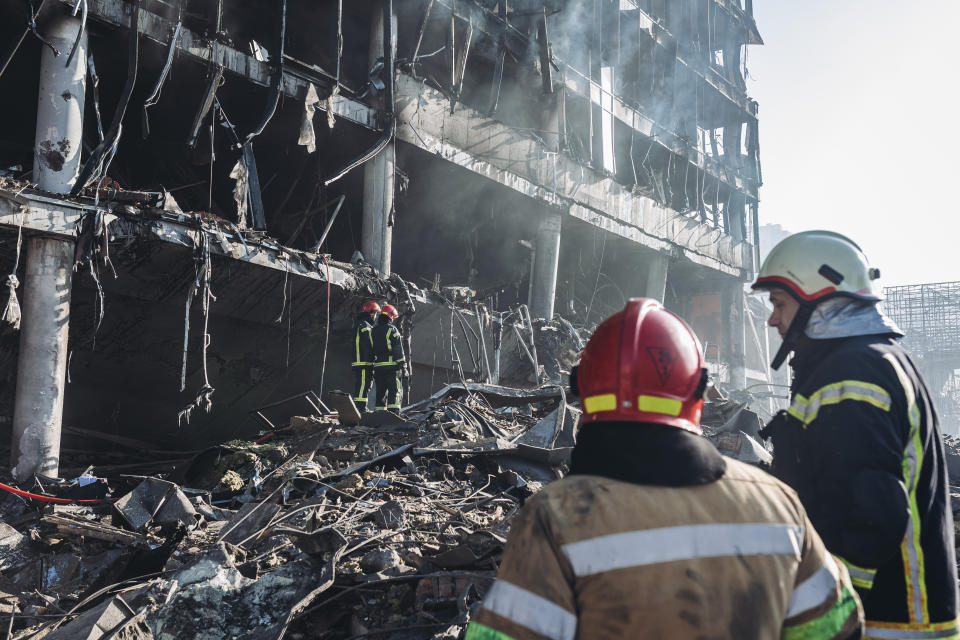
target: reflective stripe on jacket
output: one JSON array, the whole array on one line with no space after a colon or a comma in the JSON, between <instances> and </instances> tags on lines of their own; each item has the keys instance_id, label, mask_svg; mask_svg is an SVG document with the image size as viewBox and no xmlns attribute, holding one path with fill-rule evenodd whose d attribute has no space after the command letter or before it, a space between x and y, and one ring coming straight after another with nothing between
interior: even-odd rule
<instances>
[{"instance_id":1,"label":"reflective stripe on jacket","mask_svg":"<svg viewBox=\"0 0 960 640\"><path fill-rule=\"evenodd\" d=\"M373 348L372 335L373 323L369 313L361 313L356 318L354 324L354 343L353 347L354 357L351 364L355 367L362 366L369 366L373 365Z\"/></svg>"},{"instance_id":2,"label":"reflective stripe on jacket","mask_svg":"<svg viewBox=\"0 0 960 640\"><path fill-rule=\"evenodd\" d=\"M958 638L958 601L953 522L943 447L937 417L925 384L907 353L888 335L812 341L794 358L795 380L788 415L777 418L768 429L774 443L773 473L795 488L828 549L844 563L863 600L867 619L865 637L896 640L919 638Z\"/></svg>"},{"instance_id":3,"label":"reflective stripe on jacket","mask_svg":"<svg viewBox=\"0 0 960 640\"><path fill-rule=\"evenodd\" d=\"M466 640L600 640L628 638L711 638L737 640L749 638L828 639L849 637L860 629L862 610L844 569L826 551L791 489L761 471L729 459L726 474L714 483L691 487L644 486L588 475L572 476L550 485L528 502L513 521L498 576L468 628Z\"/></svg>"}]
</instances>

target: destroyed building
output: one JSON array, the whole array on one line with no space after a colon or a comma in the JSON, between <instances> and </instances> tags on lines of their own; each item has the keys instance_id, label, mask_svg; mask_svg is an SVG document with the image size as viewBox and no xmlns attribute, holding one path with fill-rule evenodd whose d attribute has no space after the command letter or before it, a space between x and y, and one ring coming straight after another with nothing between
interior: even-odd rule
<instances>
[{"instance_id":1,"label":"destroyed building","mask_svg":"<svg viewBox=\"0 0 960 640\"><path fill-rule=\"evenodd\" d=\"M905 333L902 343L915 359L918 367L929 387L936 407L942 430L945 435L960 436L960 282L941 282L888 287L884 289L885 300L881 303L885 311Z\"/></svg>"},{"instance_id":2,"label":"destroyed building","mask_svg":"<svg viewBox=\"0 0 960 640\"><path fill-rule=\"evenodd\" d=\"M398 303L411 338L414 401L461 379L532 386L562 376L563 364L537 361L536 345L558 334L577 346L581 334L635 295L653 296L693 322L719 382L737 390L747 387L748 326L742 286L757 266L759 159L757 105L745 92L746 46L761 43L749 0L396 0L272 0L8 0L0 4L0 86L5 97L0 135L0 266L9 277L8 329L1 340L0 420L6 422L16 475L56 474L62 427L192 446L256 432L270 415L255 410L309 389L325 400L329 390L349 388L349 324L359 302L369 297Z\"/></svg>"}]
</instances>

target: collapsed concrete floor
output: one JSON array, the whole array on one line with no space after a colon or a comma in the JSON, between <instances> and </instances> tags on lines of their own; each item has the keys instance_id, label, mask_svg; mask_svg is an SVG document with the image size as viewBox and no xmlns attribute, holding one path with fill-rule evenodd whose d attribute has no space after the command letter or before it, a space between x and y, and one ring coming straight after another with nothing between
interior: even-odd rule
<instances>
[{"instance_id":1,"label":"collapsed concrete floor","mask_svg":"<svg viewBox=\"0 0 960 640\"><path fill-rule=\"evenodd\" d=\"M344 263L317 254L290 249L261 234L241 233L222 220L167 211L161 204L130 199L105 224L110 246L109 265L100 260L95 270L85 263L74 276L69 333L70 352L63 419L67 433L99 432L107 438L132 436L172 451L248 436L264 425L258 409L309 391L324 399L331 389L349 389L353 379L350 368L354 312L365 299L387 300L399 308L413 368L408 398L423 399L450 382L470 380L524 386L559 379L574 361L586 333L559 318L552 322L532 319L523 305L498 313L477 300L463 287L422 288L395 275L383 279L364 262ZM83 203L72 213L26 183L0 178L0 211L17 219L25 235L46 230L70 235ZM14 331L0 332L0 422L12 422L20 335ZM17 263L17 229L0 229L0 271L11 272ZM199 293L194 293L198 264L209 259L210 313L203 312ZM206 385L213 387L212 410L179 415ZM300 401L265 412L270 420L283 420L310 406ZM25 298L21 287L7 295L12 302ZM7 431L0 433L0 448L6 446Z\"/></svg>"},{"instance_id":2,"label":"collapsed concrete floor","mask_svg":"<svg viewBox=\"0 0 960 640\"><path fill-rule=\"evenodd\" d=\"M150 476L133 470L138 462L164 454L137 448L136 441L116 442L131 467L130 474L111 473L108 481L96 462L80 480L61 487L35 487L42 497L0 492L0 620L5 620L12 638L340 638L461 638L471 612L492 583L513 513L544 484L564 476L579 425L580 411L559 384L528 391L483 384L453 384L397 415L389 412L354 413L349 401L341 414L294 417L289 423L252 441L229 441L193 454ZM724 452L761 466L770 455L754 437L760 420L742 405L715 395L705 414L705 434ZM63 504L43 502L58 494Z\"/></svg>"}]
</instances>

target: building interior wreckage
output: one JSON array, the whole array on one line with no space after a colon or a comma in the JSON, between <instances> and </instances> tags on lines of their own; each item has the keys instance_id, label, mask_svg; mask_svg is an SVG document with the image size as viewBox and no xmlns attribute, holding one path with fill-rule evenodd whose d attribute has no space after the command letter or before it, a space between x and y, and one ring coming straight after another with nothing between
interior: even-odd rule
<instances>
[{"instance_id":1,"label":"building interior wreckage","mask_svg":"<svg viewBox=\"0 0 960 640\"><path fill-rule=\"evenodd\" d=\"M0 273L6 276L0 354L0 470L0 558L0 630L8 638L462 638L472 611L495 577L511 517L527 497L566 473L582 410L566 384L592 329L635 297L655 298L687 321L700 339L712 383L704 407L703 433L726 455L763 467L772 458L758 430L789 401L789 373L768 366L779 343L765 300L746 291L761 263L759 104L747 94L747 50L763 44L750 0L0 0ZM409 366L398 410L366 408L352 400L355 317L366 300L393 305ZM940 387L960 395L950 366Z\"/></svg>"}]
</instances>

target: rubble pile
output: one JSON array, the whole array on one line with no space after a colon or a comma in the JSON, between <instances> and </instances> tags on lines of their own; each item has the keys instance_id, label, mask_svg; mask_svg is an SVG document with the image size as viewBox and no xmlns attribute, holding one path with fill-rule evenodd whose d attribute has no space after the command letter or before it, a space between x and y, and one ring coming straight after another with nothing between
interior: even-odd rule
<instances>
[{"instance_id":1,"label":"rubble pile","mask_svg":"<svg viewBox=\"0 0 960 640\"><path fill-rule=\"evenodd\" d=\"M294 417L286 427L263 435L257 442L231 441L201 452L159 474L110 477L110 488L96 477L96 467L58 494L74 497L84 490L84 503L50 504L4 492L0 498L0 617L11 638L341 638L456 638L463 632L471 610L492 582L510 518L529 496L564 472L580 415L557 386L528 391L468 384L452 385L399 415L387 412L366 413L357 423L332 416Z\"/></svg>"},{"instance_id":2,"label":"rubble pile","mask_svg":"<svg viewBox=\"0 0 960 640\"><path fill-rule=\"evenodd\" d=\"M724 398L717 389L710 389L708 393L712 396L705 404L701 424L704 436L711 440L721 453L744 462L768 468L772 461L772 453L759 433L763 426L760 416L745 404Z\"/></svg>"},{"instance_id":3,"label":"rubble pile","mask_svg":"<svg viewBox=\"0 0 960 640\"><path fill-rule=\"evenodd\" d=\"M184 637L273 639L288 638L458 638L493 580L513 514L546 483L565 475L581 415L560 385L525 390L475 383L452 384L399 414L383 411L360 414L345 395L330 396L339 412L291 418L286 426L262 434L256 441L233 440L176 460L163 473L112 475L108 485L94 466L67 485L36 487L36 494L0 492L0 620L10 638L171 639ZM705 406L703 432L724 453L763 467L771 457L757 433L761 421L749 408L715 394ZM953 504L960 508L960 487L953 487ZM947 439L947 449L955 454L960 443Z\"/></svg>"},{"instance_id":4,"label":"rubble pile","mask_svg":"<svg viewBox=\"0 0 960 640\"><path fill-rule=\"evenodd\" d=\"M943 439L946 463L950 480L950 492L951 504L954 518L955 538L955 545L958 556L960 556L960 437L947 435L943 435Z\"/></svg>"}]
</instances>

